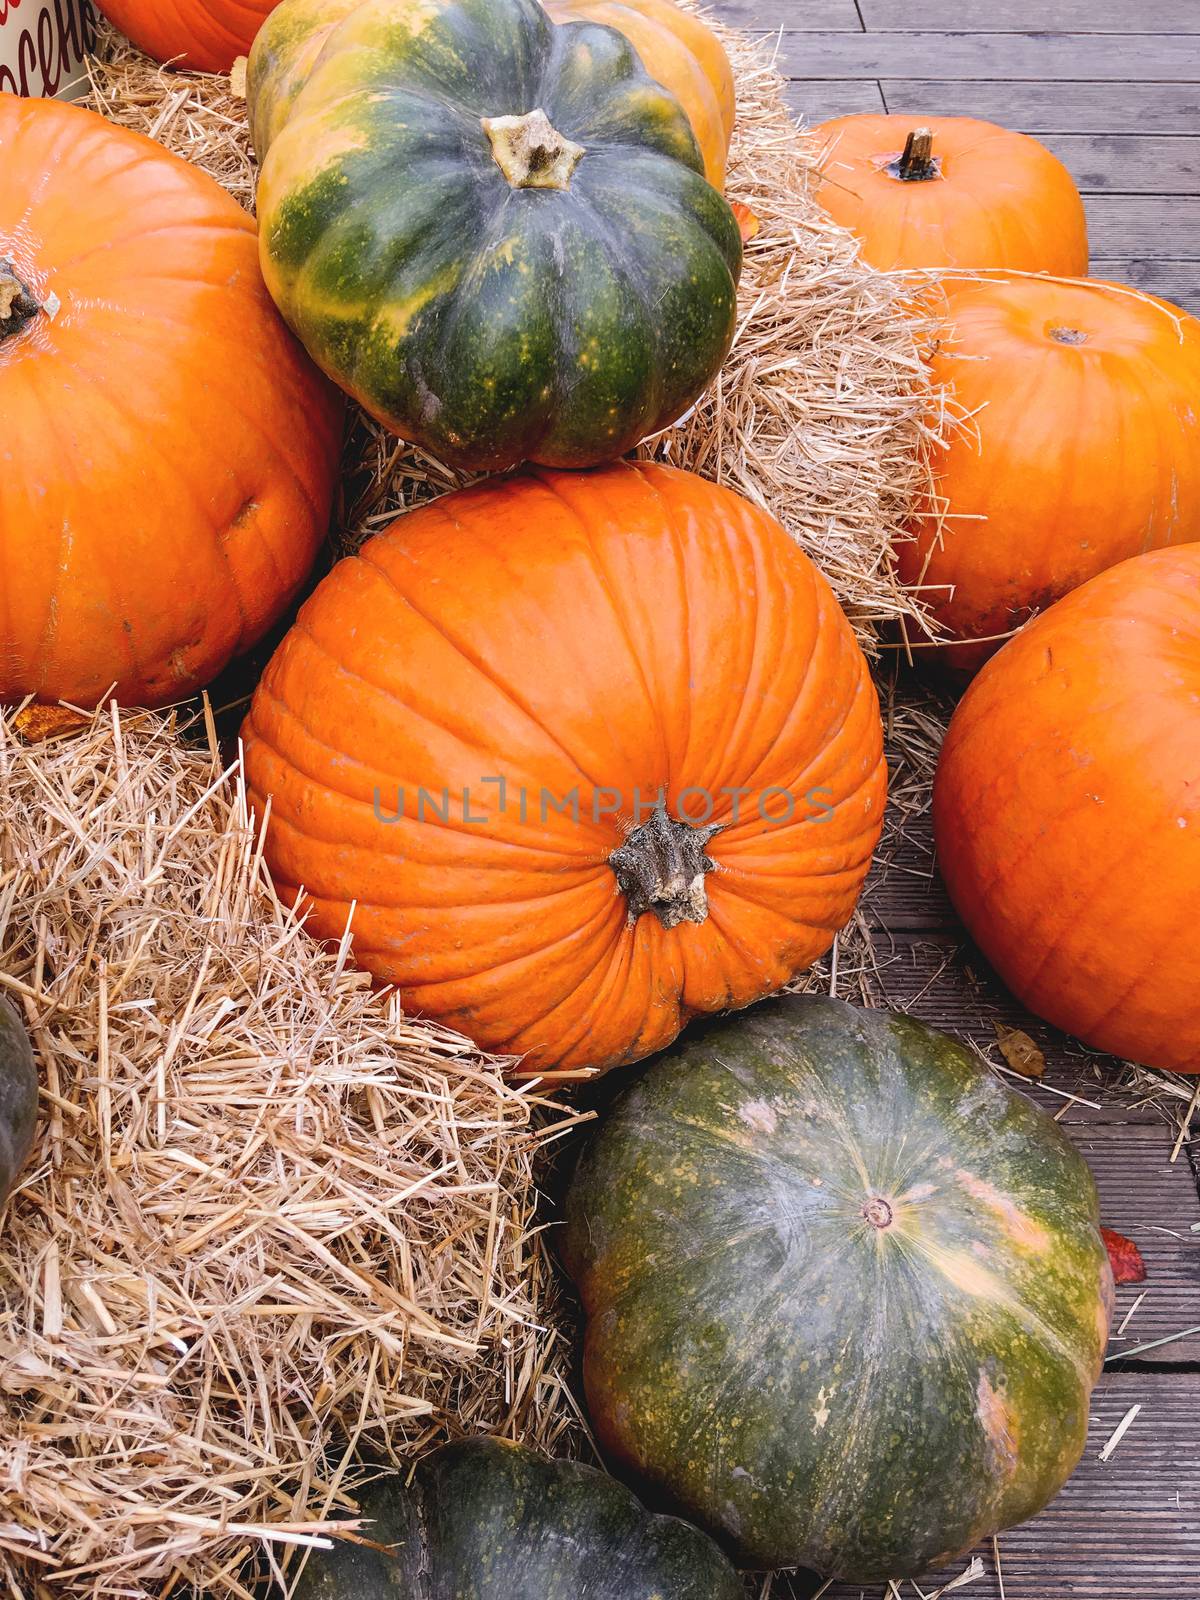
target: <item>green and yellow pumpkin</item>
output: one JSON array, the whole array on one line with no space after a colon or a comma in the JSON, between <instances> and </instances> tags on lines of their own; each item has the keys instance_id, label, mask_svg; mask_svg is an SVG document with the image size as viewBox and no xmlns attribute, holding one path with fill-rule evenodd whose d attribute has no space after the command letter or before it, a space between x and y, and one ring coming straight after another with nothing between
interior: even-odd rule
<instances>
[{"instance_id":1,"label":"green and yellow pumpkin","mask_svg":"<svg viewBox=\"0 0 1200 1600\"><path fill-rule=\"evenodd\" d=\"M1041 1510L1079 1462L1108 1333L1113 1291L1090 1171L1053 1121L981 1066L961 1045L910 1018L821 998L790 996L686 1036L619 1099L585 1153L569 1192L565 1258L586 1309L585 1380L593 1426L612 1457L667 1493L686 1515L733 1541L748 1566L802 1566L867 1585L920 1573Z\"/></svg>"},{"instance_id":2,"label":"green and yellow pumpkin","mask_svg":"<svg viewBox=\"0 0 1200 1600\"><path fill-rule=\"evenodd\" d=\"M29 1155L34 1139L38 1099L38 1083L35 1063L29 1037L9 1002L0 996L0 1204L12 1189Z\"/></svg>"},{"instance_id":3,"label":"green and yellow pumpkin","mask_svg":"<svg viewBox=\"0 0 1200 1600\"><path fill-rule=\"evenodd\" d=\"M680 417L715 377L733 338L742 248L736 218L704 176L704 160L680 102L648 75L631 43L613 28L584 22L555 25L536 0L284 0L267 21L250 57L249 94L254 143L263 165L259 203L263 274L285 317L324 369L391 430L458 466L496 471L524 459L574 469L614 458Z\"/></svg>"},{"instance_id":4,"label":"green and yellow pumpkin","mask_svg":"<svg viewBox=\"0 0 1200 1600\"><path fill-rule=\"evenodd\" d=\"M598 1471L575 1462L546 1460L530 1449L491 1439L473 1439L444 1447L420 1463L410 1479L386 1479L372 1485L363 1496L361 1536L371 1543L339 1542L333 1552L312 1557L296 1592L296 1600L416 1600L432 1594L462 1600L576 1600L585 1594L589 1600L743 1600L744 1590L729 1562L706 1536L675 1518L648 1514L630 1491Z\"/></svg>"}]
</instances>

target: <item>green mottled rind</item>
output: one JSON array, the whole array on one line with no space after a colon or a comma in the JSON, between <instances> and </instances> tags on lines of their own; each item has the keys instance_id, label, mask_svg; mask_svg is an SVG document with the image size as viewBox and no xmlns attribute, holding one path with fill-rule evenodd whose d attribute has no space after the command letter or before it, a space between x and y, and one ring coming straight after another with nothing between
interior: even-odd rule
<instances>
[{"instance_id":1,"label":"green mottled rind","mask_svg":"<svg viewBox=\"0 0 1200 1600\"><path fill-rule=\"evenodd\" d=\"M38 1103L38 1083L35 1062L28 1035L8 1002L0 997L0 1203L8 1195L24 1165L33 1143Z\"/></svg>"},{"instance_id":2,"label":"green mottled rind","mask_svg":"<svg viewBox=\"0 0 1200 1600\"><path fill-rule=\"evenodd\" d=\"M363 1536L394 1550L392 1555L348 1542L310 1559L295 1600L569 1600L745 1600L741 1583L721 1552L704 1535L674 1518L650 1516L628 1490L595 1470L573 1462L550 1462L527 1449L481 1438L444 1448L420 1464L408 1486L396 1478L374 1485L362 1499Z\"/></svg>"},{"instance_id":3,"label":"green mottled rind","mask_svg":"<svg viewBox=\"0 0 1200 1600\"><path fill-rule=\"evenodd\" d=\"M586 1310L585 1376L592 1419L608 1449L668 1493L688 1516L731 1539L751 1566L799 1565L866 1584L919 1573L1036 1512L1058 1491L1080 1458L1111 1317L1112 1285L1089 1168L1051 1119L984 1069L957 1043L909 1018L817 998L786 997L684 1037L620 1100L586 1151L569 1193L565 1256ZM891 1203L893 1225L875 1230L862 1209L875 1196Z\"/></svg>"},{"instance_id":4,"label":"green mottled rind","mask_svg":"<svg viewBox=\"0 0 1200 1600\"><path fill-rule=\"evenodd\" d=\"M631 44L613 29L587 24L553 25L533 0L366 0L333 28L266 155L260 194L261 249L267 282L284 315L322 367L389 428L456 464L495 471L523 460L577 468L614 458L679 417L711 382L732 343L742 248L736 219L709 183L687 117L675 99L645 73ZM586 152L566 189L512 189L493 156L481 119L537 110ZM252 62L252 81L268 99L297 40L281 6ZM311 28L311 4L289 0L300 9L296 29ZM271 122L272 107L254 106L256 126Z\"/></svg>"}]
</instances>

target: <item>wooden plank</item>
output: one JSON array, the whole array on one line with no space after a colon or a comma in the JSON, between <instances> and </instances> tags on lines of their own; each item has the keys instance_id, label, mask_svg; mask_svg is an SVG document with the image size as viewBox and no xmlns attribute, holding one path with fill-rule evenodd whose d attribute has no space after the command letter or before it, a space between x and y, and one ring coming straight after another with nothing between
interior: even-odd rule
<instances>
[{"instance_id":1,"label":"wooden plank","mask_svg":"<svg viewBox=\"0 0 1200 1600\"><path fill-rule=\"evenodd\" d=\"M1099 257L1093 256L1090 268L1090 276L1131 285L1171 302L1196 316L1200 316L1200 273L1195 260L1171 259L1164 260Z\"/></svg>"},{"instance_id":2,"label":"wooden plank","mask_svg":"<svg viewBox=\"0 0 1200 1600\"><path fill-rule=\"evenodd\" d=\"M1200 137L1147 136L1123 134L1054 134L1047 135L1043 142L1064 162L1083 193L1199 194L1200 190Z\"/></svg>"},{"instance_id":3,"label":"wooden plank","mask_svg":"<svg viewBox=\"0 0 1200 1600\"><path fill-rule=\"evenodd\" d=\"M1037 32L1051 21L1055 31L1094 34L1200 34L1200 9L1193 0L1152 0L1148 3L1131 4L1129 0L1054 0L1051 6L1044 0L860 0L861 15L868 31L944 30L948 32ZM806 0L796 0L794 8L800 12Z\"/></svg>"},{"instance_id":4,"label":"wooden plank","mask_svg":"<svg viewBox=\"0 0 1200 1600\"><path fill-rule=\"evenodd\" d=\"M1091 253L1097 257L1200 261L1200 196L1119 195L1093 195L1087 201L1087 218Z\"/></svg>"},{"instance_id":5,"label":"wooden plank","mask_svg":"<svg viewBox=\"0 0 1200 1600\"><path fill-rule=\"evenodd\" d=\"M1101 1380L1090 1406L1088 1440L1082 1462L1058 1498L1035 1520L999 1536L1003 1591L988 1542L977 1551L985 1570L979 1579L954 1594L967 1600L1089 1600L1192 1600L1200 1586L1200 1453L1195 1446L1196 1415L1200 1400L1200 1374L1109 1373ZM837 1583L824 1592L823 1600L876 1600L884 1587ZM1142 1408L1107 1463L1098 1459L1102 1448L1134 1404ZM926 1595L967 1567L965 1557L945 1571L920 1581ZM773 1599L812 1594L799 1579L793 1586L784 1580L771 1590ZM900 1594L916 1593L905 1583Z\"/></svg>"},{"instance_id":6,"label":"wooden plank","mask_svg":"<svg viewBox=\"0 0 1200 1600\"><path fill-rule=\"evenodd\" d=\"M924 78L932 76L953 80L1053 79L1063 81L1193 81L1200 78L1200 56L1194 35L1130 35L963 33L914 32L900 33L805 32L790 29L781 35L780 62L787 75L830 78Z\"/></svg>"},{"instance_id":7,"label":"wooden plank","mask_svg":"<svg viewBox=\"0 0 1200 1600\"><path fill-rule=\"evenodd\" d=\"M876 80L843 80L829 81L791 80L786 86L785 97L790 107L811 125L836 117L865 113L882 113L885 109L882 93Z\"/></svg>"},{"instance_id":8,"label":"wooden plank","mask_svg":"<svg viewBox=\"0 0 1200 1600\"><path fill-rule=\"evenodd\" d=\"M718 0L714 10L723 22L745 29L762 30L787 29L795 31L862 31L862 25L854 0Z\"/></svg>"},{"instance_id":9,"label":"wooden plank","mask_svg":"<svg viewBox=\"0 0 1200 1600\"><path fill-rule=\"evenodd\" d=\"M1058 81L965 82L923 75L906 78L884 75L882 87L887 108L892 112L974 116L1039 135L1054 132L1069 134L1137 132L1143 134L1196 134L1200 126L1200 86L1189 83L1124 83L1117 93L1110 82Z\"/></svg>"}]
</instances>

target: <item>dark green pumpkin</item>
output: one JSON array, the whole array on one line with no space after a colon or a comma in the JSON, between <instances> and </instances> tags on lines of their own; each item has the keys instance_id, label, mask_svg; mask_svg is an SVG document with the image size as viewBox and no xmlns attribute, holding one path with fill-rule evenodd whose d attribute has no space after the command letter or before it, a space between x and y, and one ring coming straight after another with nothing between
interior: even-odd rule
<instances>
[{"instance_id":1,"label":"dark green pumpkin","mask_svg":"<svg viewBox=\"0 0 1200 1600\"><path fill-rule=\"evenodd\" d=\"M477 1439L445 1447L419 1464L410 1480L390 1479L374 1484L363 1497L361 1535L392 1553L345 1541L310 1560L294 1600L582 1600L743 1600L744 1591L731 1566L709 1538L674 1518L649 1515L630 1491L598 1471L574 1462L550 1462L529 1449L494 1440Z\"/></svg>"},{"instance_id":2,"label":"dark green pumpkin","mask_svg":"<svg viewBox=\"0 0 1200 1600\"><path fill-rule=\"evenodd\" d=\"M28 1157L34 1138L38 1098L38 1083L35 1062L28 1035L9 1002L0 996L0 1204L9 1193Z\"/></svg>"},{"instance_id":3,"label":"dark green pumpkin","mask_svg":"<svg viewBox=\"0 0 1200 1600\"><path fill-rule=\"evenodd\" d=\"M583 1156L569 1193L565 1256L586 1308L585 1377L592 1422L612 1456L668 1493L685 1514L734 1541L749 1566L802 1566L867 1584L918 1574L1037 1512L1060 1488L1080 1458L1111 1317L1112 1285L1089 1168L1051 1119L988 1072L957 1043L909 1018L819 998L786 997L687 1036L618 1101Z\"/></svg>"},{"instance_id":4,"label":"dark green pumpkin","mask_svg":"<svg viewBox=\"0 0 1200 1600\"><path fill-rule=\"evenodd\" d=\"M323 369L396 433L461 466L497 470L525 460L579 468L617 457L682 414L708 385L728 352L734 329L742 244L731 208L703 177L703 162L684 110L646 74L630 42L611 28L585 23L554 25L535 0L284 0L264 26L251 57L249 91L255 141L263 168L258 200L264 275L285 317Z\"/></svg>"}]
</instances>

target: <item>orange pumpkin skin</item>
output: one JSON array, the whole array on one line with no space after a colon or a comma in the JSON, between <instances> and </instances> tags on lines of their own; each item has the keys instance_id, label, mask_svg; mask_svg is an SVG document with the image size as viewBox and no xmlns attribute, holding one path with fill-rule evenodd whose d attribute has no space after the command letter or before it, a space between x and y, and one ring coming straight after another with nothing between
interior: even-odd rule
<instances>
[{"instance_id":1,"label":"orange pumpkin skin","mask_svg":"<svg viewBox=\"0 0 1200 1600\"><path fill-rule=\"evenodd\" d=\"M921 592L948 640L978 642L935 649L938 660L958 672L972 672L1000 647L1006 635L1095 574L1143 551L1200 539L1200 322L1161 301L1098 282L1052 283L1003 276L949 286L949 332L933 362L934 377L947 385L972 421L936 460L937 492L950 517L940 528L936 516L921 517L896 551L901 579Z\"/></svg>"},{"instance_id":2,"label":"orange pumpkin skin","mask_svg":"<svg viewBox=\"0 0 1200 1600\"><path fill-rule=\"evenodd\" d=\"M697 17L683 11L671 0L547 0L546 9L556 22L587 21L612 26L631 40L649 74L671 91L685 108L703 156L708 181L723 192L736 109L733 73L726 52L715 34Z\"/></svg>"},{"instance_id":3,"label":"orange pumpkin skin","mask_svg":"<svg viewBox=\"0 0 1200 1600\"><path fill-rule=\"evenodd\" d=\"M827 213L862 240L862 258L882 271L939 268L1004 269L1082 277L1089 269L1086 224L1083 202L1066 168L1035 139L973 118L862 114L833 119L813 130L831 150L819 199ZM934 169L929 177L906 181L895 174L908 137L918 126L931 130Z\"/></svg>"},{"instance_id":4,"label":"orange pumpkin skin","mask_svg":"<svg viewBox=\"0 0 1200 1600\"><path fill-rule=\"evenodd\" d=\"M1028 626L974 680L952 719L934 786L933 812L941 870L953 901L973 938L1008 986L1031 1010L1092 1046L1152 1067L1200 1072L1200 943L1195 928L1200 896L1200 544L1138 556L1094 578Z\"/></svg>"},{"instance_id":5,"label":"orange pumpkin skin","mask_svg":"<svg viewBox=\"0 0 1200 1600\"><path fill-rule=\"evenodd\" d=\"M272 797L265 858L285 899L307 890L314 933L340 938L354 902L355 957L378 979L397 985L408 1008L451 1025L489 1049L526 1056L525 1075L612 1067L665 1047L691 1015L742 1006L778 988L822 955L851 914L880 832L886 785L878 704L864 658L824 579L772 518L730 492L668 467L620 464L586 473L536 472L460 491L396 521L321 583L267 669L244 727L247 781L259 816ZM661 824L688 865L657 875L658 909L617 872L645 854L658 792L666 802Z\"/></svg>"},{"instance_id":6,"label":"orange pumpkin skin","mask_svg":"<svg viewBox=\"0 0 1200 1600\"><path fill-rule=\"evenodd\" d=\"M0 477L0 701L36 698L93 705L113 687L122 704L164 704L205 684L276 622L308 574L327 528L340 443L341 403L279 320L261 279L254 223L215 182L152 142L71 105L2 95L0 99L0 258L46 310L0 322L0 399L6 466Z\"/></svg>"},{"instance_id":7,"label":"orange pumpkin skin","mask_svg":"<svg viewBox=\"0 0 1200 1600\"><path fill-rule=\"evenodd\" d=\"M138 47L158 61L205 72L228 72L237 57L248 53L261 26L279 0L98 0L98 9Z\"/></svg>"}]
</instances>

